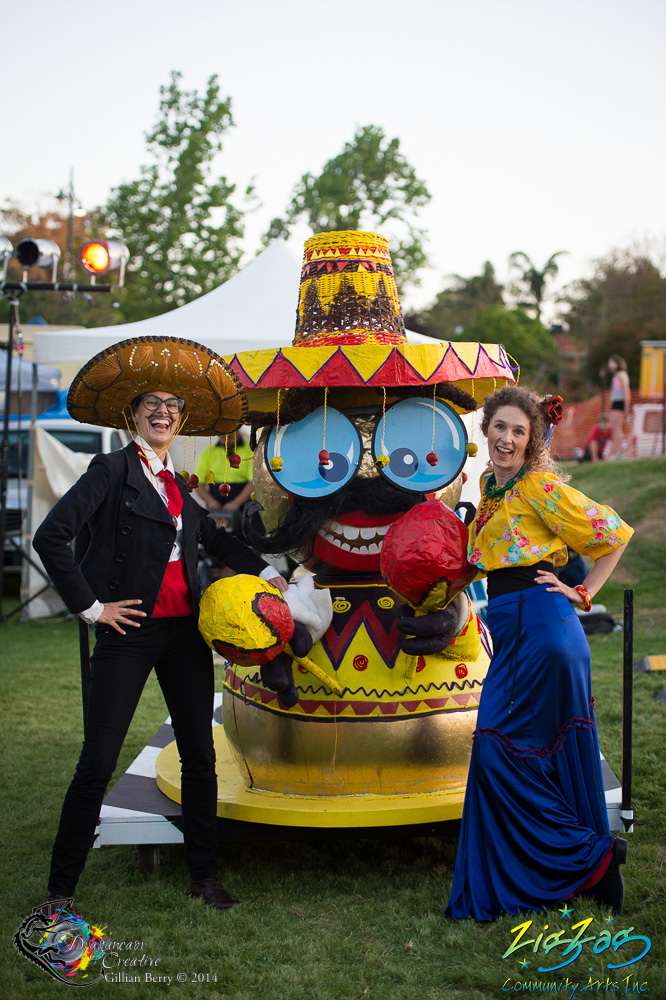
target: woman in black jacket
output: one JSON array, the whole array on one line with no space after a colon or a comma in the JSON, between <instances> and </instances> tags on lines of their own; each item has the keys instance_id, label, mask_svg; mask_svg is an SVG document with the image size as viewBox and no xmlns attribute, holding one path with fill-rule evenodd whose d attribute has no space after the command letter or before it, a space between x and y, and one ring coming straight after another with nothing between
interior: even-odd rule
<instances>
[{"instance_id":1,"label":"woman in black jacket","mask_svg":"<svg viewBox=\"0 0 666 1000\"><path fill-rule=\"evenodd\" d=\"M189 494L184 478L175 473L167 446L185 425L189 434L231 433L246 417L245 395L233 373L208 349L189 341L144 337L115 345L93 358L76 377L68 395L68 410L77 419L131 430L135 439L123 451L95 456L83 477L55 505L34 536L33 545L68 608L96 627L96 643L91 662L83 747L72 783L66 795L52 857L47 903L72 898L92 842L104 794L147 677L154 666L170 714L181 760L183 832L191 880L190 893L220 910L237 904L217 879L217 786L211 724L214 688L212 655L197 629L199 586L197 571L198 545L235 570L272 579L281 591L287 582L248 547L215 524ZM90 537L81 565L75 563L71 542L84 529Z\"/></svg>"}]
</instances>

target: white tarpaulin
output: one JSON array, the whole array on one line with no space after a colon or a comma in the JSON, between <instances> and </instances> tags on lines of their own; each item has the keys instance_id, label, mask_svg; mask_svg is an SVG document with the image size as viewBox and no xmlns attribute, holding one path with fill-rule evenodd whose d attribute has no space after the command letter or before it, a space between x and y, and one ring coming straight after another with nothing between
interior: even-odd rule
<instances>
[{"instance_id":1,"label":"white tarpaulin","mask_svg":"<svg viewBox=\"0 0 666 1000\"><path fill-rule=\"evenodd\" d=\"M56 502L78 479L86 470L93 456L68 449L36 423L35 428L35 452L31 508L31 523L33 533ZM64 605L54 588L50 588L28 604L26 610L29 617L43 617L64 611ZM40 590L44 586L45 580L35 568L28 564L28 596ZM31 557L41 566L41 560L28 541Z\"/></svg>"}]
</instances>

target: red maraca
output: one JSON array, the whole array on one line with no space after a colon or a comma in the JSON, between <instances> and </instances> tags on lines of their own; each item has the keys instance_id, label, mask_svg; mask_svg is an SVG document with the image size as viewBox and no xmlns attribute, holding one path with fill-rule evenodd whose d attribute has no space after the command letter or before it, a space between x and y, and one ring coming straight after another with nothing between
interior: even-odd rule
<instances>
[{"instance_id":1,"label":"red maraca","mask_svg":"<svg viewBox=\"0 0 666 1000\"><path fill-rule=\"evenodd\" d=\"M425 613L444 608L471 583L477 572L467 561L466 553L468 532L461 520L443 503L435 498L414 507L391 525L382 544L380 570L388 585L418 612Z\"/></svg>"}]
</instances>

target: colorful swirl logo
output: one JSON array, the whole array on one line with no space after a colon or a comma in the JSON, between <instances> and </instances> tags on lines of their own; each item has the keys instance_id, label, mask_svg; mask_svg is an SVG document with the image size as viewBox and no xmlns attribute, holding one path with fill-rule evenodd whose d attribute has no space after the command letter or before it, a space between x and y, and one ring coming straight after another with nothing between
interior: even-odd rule
<instances>
[{"instance_id":1,"label":"colorful swirl logo","mask_svg":"<svg viewBox=\"0 0 666 1000\"><path fill-rule=\"evenodd\" d=\"M82 916L73 914L63 907L50 913L42 913L42 907L36 908L20 925L14 936L14 943L19 953L57 980L68 985L83 987L93 985L101 979L103 974L102 961L107 937L100 928L90 925ZM100 973L94 976L96 963ZM65 905L71 905L72 900L64 900Z\"/></svg>"}]
</instances>

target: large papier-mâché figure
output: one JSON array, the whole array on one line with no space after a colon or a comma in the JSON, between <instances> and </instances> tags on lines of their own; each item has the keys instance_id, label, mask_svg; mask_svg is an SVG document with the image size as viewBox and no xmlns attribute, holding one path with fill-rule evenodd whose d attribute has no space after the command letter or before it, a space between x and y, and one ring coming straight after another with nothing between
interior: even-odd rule
<instances>
[{"instance_id":1,"label":"large papier-m\u00e2ch\u00e9 figure","mask_svg":"<svg viewBox=\"0 0 666 1000\"><path fill-rule=\"evenodd\" d=\"M287 624L280 597L246 592L248 580L218 581L204 596L199 625L210 644L229 657L224 676L223 731L216 736L221 816L307 826L372 826L414 823L459 817L482 684L489 660L489 639L464 591L449 600L465 583L464 531L452 512L461 494L466 457L474 452L461 417L495 388L515 380L502 346L440 342L412 345L407 342L387 241L376 234L349 231L316 235L305 244L295 338L290 348L239 353L226 359L247 390L254 435L258 437L254 465L255 505L244 525L249 542L264 554L288 553L300 564L286 596L295 624ZM442 601L420 603L393 564L386 578L402 581L391 590L380 573L382 544L389 531L396 534L393 556L410 537L441 564L427 588ZM400 517L434 498L436 531L420 530L418 516L400 533ZM243 781L241 791L230 786L231 757ZM235 655L236 643L254 648Z\"/></svg>"},{"instance_id":2,"label":"large papier-m\u00e2ch\u00e9 figure","mask_svg":"<svg viewBox=\"0 0 666 1000\"><path fill-rule=\"evenodd\" d=\"M488 639L464 592L438 618L430 614L405 625L421 638L408 640L398 626L405 604L380 576L380 550L389 527L414 506L436 496L453 509L459 498L469 441L460 414L471 411L487 392L514 379L508 360L500 345L434 343L414 346L407 342L386 239L371 233L342 232L317 235L305 243L295 339L291 349L238 353L230 362L248 392L253 427L262 428L254 463L255 495L261 518L250 518L249 541L265 553L288 552L311 574L324 627L328 593L330 624L308 651L306 659L294 664L285 652L262 668L228 664L224 684L224 730L249 787L279 794L321 796L429 794L464 787L478 702L488 662Z\"/></svg>"}]
</instances>

